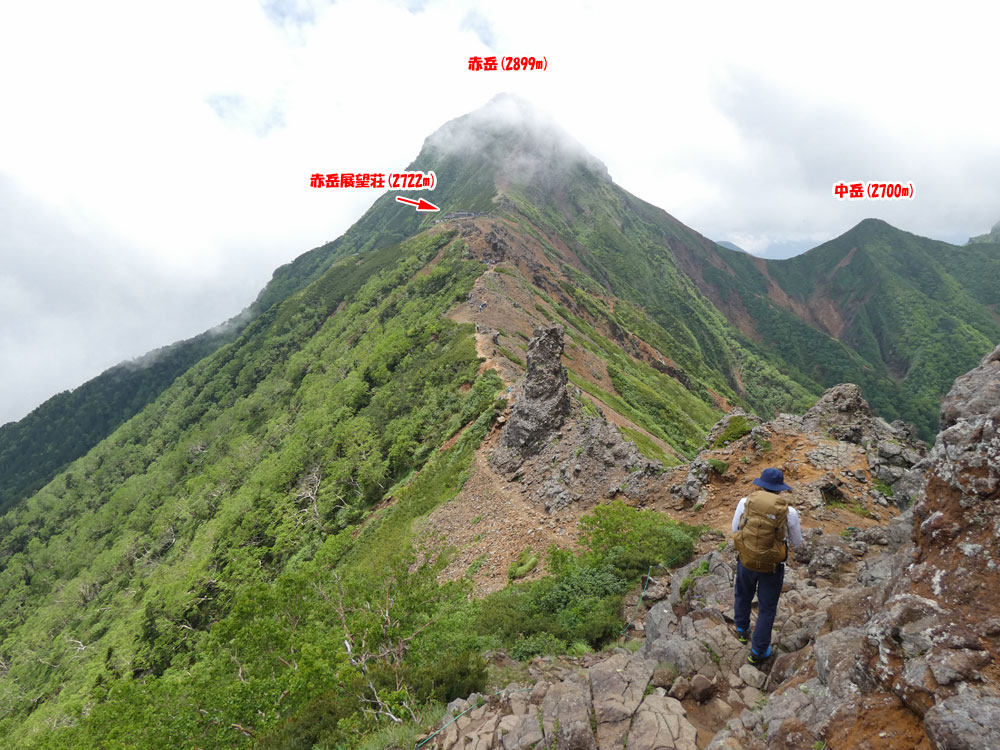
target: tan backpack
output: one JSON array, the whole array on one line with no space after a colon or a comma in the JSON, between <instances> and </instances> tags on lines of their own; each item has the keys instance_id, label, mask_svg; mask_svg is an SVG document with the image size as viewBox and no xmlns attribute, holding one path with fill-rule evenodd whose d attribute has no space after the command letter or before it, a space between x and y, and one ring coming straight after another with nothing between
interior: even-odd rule
<instances>
[{"instance_id":1,"label":"tan backpack","mask_svg":"<svg viewBox=\"0 0 1000 750\"><path fill-rule=\"evenodd\" d=\"M787 558L788 550L785 542L788 504L781 494L764 491L755 491L748 496L738 530L734 542L741 563L750 570L762 573L773 573L778 563L784 562Z\"/></svg>"}]
</instances>

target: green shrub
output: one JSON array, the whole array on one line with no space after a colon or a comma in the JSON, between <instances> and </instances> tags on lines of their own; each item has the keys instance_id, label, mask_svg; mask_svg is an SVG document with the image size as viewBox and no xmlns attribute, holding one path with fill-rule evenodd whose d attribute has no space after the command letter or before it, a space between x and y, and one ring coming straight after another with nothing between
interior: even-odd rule
<instances>
[{"instance_id":1,"label":"green shrub","mask_svg":"<svg viewBox=\"0 0 1000 750\"><path fill-rule=\"evenodd\" d=\"M587 598L603 598L612 594L622 593L628 584L619 576L611 565L603 564L593 567L580 565L574 566L560 575L547 578L537 586L537 600L540 607L551 612L559 612L571 607L575 601Z\"/></svg>"},{"instance_id":2,"label":"green shrub","mask_svg":"<svg viewBox=\"0 0 1000 750\"><path fill-rule=\"evenodd\" d=\"M622 628L620 613L622 597L630 582L656 563L681 564L690 557L698 530L680 525L660 513L632 508L619 500L596 508L581 519L581 537L585 550L579 553L553 548L549 550L548 565L549 575L535 581L517 583L478 602L470 631L503 643L515 658L522 659L543 653L566 652L569 643L574 653L583 653L585 648L597 648L616 639ZM537 563L537 556L526 549L510 569L513 574Z\"/></svg>"},{"instance_id":3,"label":"green shrub","mask_svg":"<svg viewBox=\"0 0 1000 750\"><path fill-rule=\"evenodd\" d=\"M551 550L548 568L554 573L532 582L518 583L488 597L479 603L472 627L477 633L494 636L508 647L523 637L546 632L566 643L585 642L594 648L614 637L621 628L619 613L622 595L628 584L609 563L596 563L591 556L577 556L565 550Z\"/></svg>"},{"instance_id":4,"label":"green shrub","mask_svg":"<svg viewBox=\"0 0 1000 750\"><path fill-rule=\"evenodd\" d=\"M519 661L524 661L535 656L562 653L567 649L565 642L550 634L542 632L519 638L514 643L510 649L510 656Z\"/></svg>"},{"instance_id":5,"label":"green shrub","mask_svg":"<svg viewBox=\"0 0 1000 750\"><path fill-rule=\"evenodd\" d=\"M893 497L893 488L881 480L875 479L873 482L874 488L879 492L887 497Z\"/></svg>"},{"instance_id":6,"label":"green shrub","mask_svg":"<svg viewBox=\"0 0 1000 750\"><path fill-rule=\"evenodd\" d=\"M497 346L498 350L508 359L523 368L526 366L524 360L522 359L516 354L502 346Z\"/></svg>"},{"instance_id":7,"label":"green shrub","mask_svg":"<svg viewBox=\"0 0 1000 750\"><path fill-rule=\"evenodd\" d=\"M487 683L487 666L480 653L470 650L464 650L456 653L445 651L410 672L406 680L413 692L420 700L446 702L484 690Z\"/></svg>"},{"instance_id":8,"label":"green shrub","mask_svg":"<svg viewBox=\"0 0 1000 750\"><path fill-rule=\"evenodd\" d=\"M508 580L512 581L520 579L526 576L537 566L538 560L538 556L532 553L531 548L526 548L520 554L517 560L510 565L508 571Z\"/></svg>"},{"instance_id":9,"label":"green shrub","mask_svg":"<svg viewBox=\"0 0 1000 750\"><path fill-rule=\"evenodd\" d=\"M709 564L706 558L683 579L680 588L680 594L683 598L692 586L697 578L708 575L709 571Z\"/></svg>"},{"instance_id":10,"label":"green shrub","mask_svg":"<svg viewBox=\"0 0 1000 750\"><path fill-rule=\"evenodd\" d=\"M583 516L579 523L581 540L597 560L608 562L627 578L645 572L654 564L680 565L689 559L693 551L693 537L678 524L659 512L632 508L619 499L610 503L595 507L591 513Z\"/></svg>"},{"instance_id":11,"label":"green shrub","mask_svg":"<svg viewBox=\"0 0 1000 750\"><path fill-rule=\"evenodd\" d=\"M318 694L276 728L261 737L259 741L261 747L271 750L290 750L294 748L319 746L319 742L344 741L349 739L343 728L360 709L357 699L339 690L331 690Z\"/></svg>"},{"instance_id":12,"label":"green shrub","mask_svg":"<svg viewBox=\"0 0 1000 750\"><path fill-rule=\"evenodd\" d=\"M731 418L722 433L718 436L713 445L714 448L719 448L744 436L751 431L752 426L748 420L742 414Z\"/></svg>"},{"instance_id":13,"label":"green shrub","mask_svg":"<svg viewBox=\"0 0 1000 750\"><path fill-rule=\"evenodd\" d=\"M600 418L600 413L594 403L588 398L581 398L581 405L583 413L596 418Z\"/></svg>"},{"instance_id":14,"label":"green shrub","mask_svg":"<svg viewBox=\"0 0 1000 750\"><path fill-rule=\"evenodd\" d=\"M659 462L668 465L675 463L675 459L668 457L664 450L649 437L646 433L623 426L619 428L625 438L636 444L641 453L646 457Z\"/></svg>"},{"instance_id":15,"label":"green shrub","mask_svg":"<svg viewBox=\"0 0 1000 750\"><path fill-rule=\"evenodd\" d=\"M847 508L852 512L866 518L873 518L875 517L873 513L858 502L854 502Z\"/></svg>"},{"instance_id":16,"label":"green shrub","mask_svg":"<svg viewBox=\"0 0 1000 750\"><path fill-rule=\"evenodd\" d=\"M465 575L471 577L481 568L488 558L487 554L484 554L477 557L468 567Z\"/></svg>"},{"instance_id":17,"label":"green shrub","mask_svg":"<svg viewBox=\"0 0 1000 750\"><path fill-rule=\"evenodd\" d=\"M727 471L729 463L718 459L711 458L708 459L708 463L713 471L722 476Z\"/></svg>"}]
</instances>

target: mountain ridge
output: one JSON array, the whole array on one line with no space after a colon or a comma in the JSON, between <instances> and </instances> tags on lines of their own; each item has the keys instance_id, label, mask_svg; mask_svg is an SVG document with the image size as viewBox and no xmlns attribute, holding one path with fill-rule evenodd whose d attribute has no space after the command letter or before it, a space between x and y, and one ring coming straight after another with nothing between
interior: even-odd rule
<instances>
[{"instance_id":1,"label":"mountain ridge","mask_svg":"<svg viewBox=\"0 0 1000 750\"><path fill-rule=\"evenodd\" d=\"M994 296L971 272L973 255L982 272L1000 262L1000 249L985 245L968 250L899 230L879 219L867 219L841 235L794 258L782 260L755 259L722 248L705 254L680 256L687 272L736 326L824 387L847 381L860 383L869 401L888 418L903 418L916 423L925 439L936 427L935 402L950 381L982 356L999 335ZM938 331L952 331L958 335L946 339ZM960 264L949 261L966 256Z\"/></svg>"},{"instance_id":2,"label":"mountain ridge","mask_svg":"<svg viewBox=\"0 0 1000 750\"><path fill-rule=\"evenodd\" d=\"M767 414L804 411L822 392L804 345L842 357L863 373L862 356L765 298L769 278L753 258L724 249L618 186L590 160L518 141L517 131L504 130L485 158L442 136L426 144L410 168L437 171L438 188L421 194L448 210L482 214L450 219L418 215L386 193L342 237L279 269L258 300L260 311L228 342L182 373L139 412L0 519L0 691L8 711L0 720L0 742L12 747L269 746L355 746L376 729L478 689L485 681L484 651L503 648L526 657L559 643L599 648L618 635L624 590L654 563L685 559L700 532L620 504L591 504L614 498L687 506L667 474L672 465L728 484L776 447L738 411L715 445L742 440L733 462L689 463L722 413L741 407ZM535 329L557 327L566 333L555 368L565 367L575 410L590 428L546 435L533 470L519 476L490 475L485 457L518 392ZM496 543L506 528L497 518L462 539L434 527L453 501L474 509L501 482L546 520L545 530L511 519L526 534L489 565L493 584L527 579L482 600L469 597L476 571L485 569L483 540ZM757 327L773 319L795 328L798 359L777 357L764 330L755 342L712 304L710 294L742 304ZM775 285L791 298L810 291L807 272L795 268ZM866 511L878 497L862 463ZM540 543L556 544L542 577ZM842 520L853 511L831 506L832 517ZM833 269L837 247L820 254ZM638 472L617 465L628 455ZM980 250L963 255L974 268ZM747 285L729 283L738 269Z\"/></svg>"},{"instance_id":3,"label":"mountain ridge","mask_svg":"<svg viewBox=\"0 0 1000 750\"><path fill-rule=\"evenodd\" d=\"M437 164L445 190L432 191L445 210L489 211L495 208L494 193L511 184L532 185L536 194L573 179L572 170L578 167L612 185L606 167L546 115L519 97L502 93L478 110L449 121L425 139L420 153L407 169L428 169ZM207 331L199 337L172 345L180 364L152 379L137 372L132 377L114 368L70 393L58 394L22 420L0 427L0 460L5 468L0 494L0 509L11 505L140 409L197 359L214 350L206 341L224 342ZM838 340L859 312L843 309L826 297L809 301L788 293L779 283L766 279L766 290L776 304L814 330L795 329L813 342L808 351L826 350L825 358L840 358L853 365L833 368L833 374L809 373L803 361L806 357L778 348L777 353L797 372L795 379L814 390L843 380L872 381L864 373L881 359L882 379L862 384L878 409L890 408L887 415L917 421L925 438L934 427L933 409L924 404L922 419L916 405L893 409L893 401L912 402L912 397L898 398L898 381L905 380L906 360L889 351L874 358L874 349L866 331L845 342L846 349L817 339L816 331ZM391 192L378 199L341 238L317 247L278 268L254 301L238 318L252 318L317 279L337 258L361 252L386 242L398 241L436 220L395 204ZM757 343L762 341L754 320L775 315L751 315L745 298L737 300L718 280L706 279L701 265L706 262L722 269L728 261L708 253L686 253L691 241L670 251L684 258L684 271L741 332ZM989 274L976 273L976 266L990 265L1000 271L1000 263L981 242L970 247L960 280L984 303L989 319L978 326L989 340L995 333L988 321L1000 322L999 299L988 282ZM860 234L874 234L891 225L869 218L839 236L796 257L806 270L782 274L785 285L802 286L820 249ZM460 169L454 159L476 153L476 146L493 143L488 160L495 172L484 168L458 182L450 178ZM113 381L117 391L144 394L96 414L92 393L106 390ZM963 353L930 390L937 394L962 367L970 364L988 342L984 339L976 350ZM23 473L25 450L35 456L49 456L45 461L34 461L29 477ZM66 419L75 424L96 424L87 430L59 428L53 421ZM754 263L759 274L783 267L770 260ZM769 326L796 325L780 314ZM737 271L753 271L744 262ZM870 351L858 357L858 345Z\"/></svg>"}]
</instances>

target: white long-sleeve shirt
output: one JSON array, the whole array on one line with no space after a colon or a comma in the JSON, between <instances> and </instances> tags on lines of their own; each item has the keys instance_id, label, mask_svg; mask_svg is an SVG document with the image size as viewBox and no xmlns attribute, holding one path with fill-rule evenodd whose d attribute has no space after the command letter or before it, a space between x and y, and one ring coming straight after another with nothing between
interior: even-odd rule
<instances>
[{"instance_id":1,"label":"white long-sleeve shirt","mask_svg":"<svg viewBox=\"0 0 1000 750\"><path fill-rule=\"evenodd\" d=\"M790 545L795 546L801 544L803 540L799 516L795 508L788 506L787 519L787 527L786 540ZM732 522L732 533L737 533L739 529L739 524L745 511L747 497L743 497L738 504Z\"/></svg>"}]
</instances>

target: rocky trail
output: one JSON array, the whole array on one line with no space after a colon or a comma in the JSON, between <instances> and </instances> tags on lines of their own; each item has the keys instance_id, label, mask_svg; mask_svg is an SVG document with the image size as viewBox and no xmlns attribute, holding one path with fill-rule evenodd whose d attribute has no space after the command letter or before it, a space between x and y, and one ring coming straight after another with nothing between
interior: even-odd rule
<instances>
[{"instance_id":1,"label":"rocky trail","mask_svg":"<svg viewBox=\"0 0 1000 750\"><path fill-rule=\"evenodd\" d=\"M883 582L892 569L883 562L905 538L907 514L891 525L847 537L811 533L788 569L773 638L779 657L759 670L746 663L748 647L737 642L732 624L734 565L731 544L700 557L663 580L651 580L642 603L645 612L637 635L643 645L636 651L622 647L580 658L537 658L527 667L534 684L512 684L477 707L479 695L454 702L449 708L453 716L472 708L437 737L430 747L453 748L611 748L705 748L728 723L735 721L746 734L798 714L797 704L787 716L768 709L768 697L783 685L804 684L803 650L820 636L831 616L855 605L851 595L865 583ZM821 683L805 687L819 693L832 688ZM886 744L882 747L913 747L906 738L902 744ZM740 747L744 745L716 743L715 747Z\"/></svg>"},{"instance_id":2,"label":"rocky trail","mask_svg":"<svg viewBox=\"0 0 1000 750\"><path fill-rule=\"evenodd\" d=\"M901 424L889 425L873 416L854 386L832 388L803 418L785 415L714 451L706 452L667 482L655 480L635 493L674 515L726 528L737 496L747 483L704 471L710 457L726 456L755 475L759 469L739 460L751 455L788 470L803 519L804 540L789 560L773 633L774 657L758 669L746 662L748 648L737 641L732 623L734 560L732 545L717 531L702 535L702 555L674 573L642 582L646 592L626 599L622 617L638 614L625 646L582 657L534 658L519 678L495 694L453 701L444 725L422 745L436 749L517 750L556 748L563 750L725 750L775 748L930 748L951 750L1000 747L1000 679L996 659L1000 649L1000 600L996 597L1000 540L1000 346L980 366L958 380L942 405L942 430L928 455ZM727 429L722 422L709 441ZM895 504L913 506L901 514Z\"/></svg>"}]
</instances>

